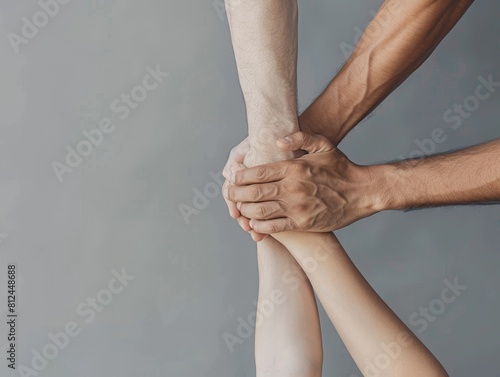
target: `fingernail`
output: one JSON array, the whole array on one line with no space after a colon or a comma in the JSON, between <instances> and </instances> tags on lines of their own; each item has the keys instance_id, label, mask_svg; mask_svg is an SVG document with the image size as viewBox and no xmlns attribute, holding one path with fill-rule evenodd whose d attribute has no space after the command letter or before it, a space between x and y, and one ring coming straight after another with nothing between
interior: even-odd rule
<instances>
[{"instance_id":1,"label":"fingernail","mask_svg":"<svg viewBox=\"0 0 500 377\"><path fill-rule=\"evenodd\" d=\"M294 140L290 137L288 136L279 140L282 142L288 144L289 144Z\"/></svg>"},{"instance_id":2,"label":"fingernail","mask_svg":"<svg viewBox=\"0 0 500 377\"><path fill-rule=\"evenodd\" d=\"M253 228L253 223L254 223L252 218L249 222L250 227Z\"/></svg>"},{"instance_id":3,"label":"fingernail","mask_svg":"<svg viewBox=\"0 0 500 377\"><path fill-rule=\"evenodd\" d=\"M232 172L230 176L230 180L232 184L233 183L234 185L235 181L235 174L237 173L233 172Z\"/></svg>"},{"instance_id":4,"label":"fingernail","mask_svg":"<svg viewBox=\"0 0 500 377\"><path fill-rule=\"evenodd\" d=\"M236 205L237 209L240 210L241 208L241 202L238 202Z\"/></svg>"}]
</instances>

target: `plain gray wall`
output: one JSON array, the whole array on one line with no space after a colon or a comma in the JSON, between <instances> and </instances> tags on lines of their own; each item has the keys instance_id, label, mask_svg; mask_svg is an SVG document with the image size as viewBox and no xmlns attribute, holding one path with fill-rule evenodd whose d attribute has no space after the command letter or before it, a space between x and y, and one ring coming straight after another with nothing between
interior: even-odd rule
<instances>
[{"instance_id":1,"label":"plain gray wall","mask_svg":"<svg viewBox=\"0 0 500 377\"><path fill-rule=\"evenodd\" d=\"M179 204L192 205L195 190L214 189L217 181L210 175L220 172L230 149L245 136L245 114L225 15L220 12L221 1L101 0L72 1L63 6L17 54L7 37L9 32L21 33L22 17L32 18L40 8L36 2L2 2L0 6L1 53L0 150L0 278L1 344L6 346L6 265L18 264L18 365L31 366L33 349L41 352L50 341L48 334L61 332L69 322L77 323L81 332L40 372L40 376L227 377L254 377L253 337L229 352L221 336L226 332L235 333L239 317L246 318L255 308L257 277L255 244L229 217L220 193L186 223L179 210ZM495 206L381 213L336 233L349 254L375 289L445 365L451 376L498 376L500 294L499 209ZM436 147L439 152L498 138L498 107L500 91L493 93L455 132L442 119L446 110L473 94L480 75L500 80L499 3L490 0L476 3L423 66L342 143L341 149L357 163L374 163L409 155L416 147L415 140L427 139L437 126L446 130L449 139ZM316 97L345 60L341 43L353 44L357 28L364 29L381 2L369 0L344 1L309 0L300 3L299 97L302 109ZM66 145L74 147L83 139L81 131L95 129L100 120L109 116L117 128L79 165L59 183L51 165L53 161L64 162ZM149 66L171 73L124 121L109 108L115 99L141 83ZM326 377L360 375L326 316L322 313ZM410 321L411 314L438 298L446 280L456 279L468 287L422 334ZM76 310L80 303L103 292L117 270L136 276L89 324ZM0 376L19 376L9 370L2 356Z\"/></svg>"}]
</instances>

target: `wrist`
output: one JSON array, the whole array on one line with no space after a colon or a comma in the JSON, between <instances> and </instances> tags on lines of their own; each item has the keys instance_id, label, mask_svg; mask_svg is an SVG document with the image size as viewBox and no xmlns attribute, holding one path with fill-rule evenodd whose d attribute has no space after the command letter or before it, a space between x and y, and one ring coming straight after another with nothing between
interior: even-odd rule
<instances>
[{"instance_id":1,"label":"wrist","mask_svg":"<svg viewBox=\"0 0 500 377\"><path fill-rule=\"evenodd\" d=\"M245 97L245 102L249 131L265 126L270 129L279 128L285 128L290 125L294 125L298 127L297 102L296 97L293 92L285 90L281 92L276 92L276 90L269 91L255 90L251 90L251 97L248 93Z\"/></svg>"},{"instance_id":2,"label":"wrist","mask_svg":"<svg viewBox=\"0 0 500 377\"><path fill-rule=\"evenodd\" d=\"M373 203L378 212L386 210L400 210L408 208L411 206L411 193L407 190L411 187L409 183L409 175L407 169L399 163L387 163L389 164L384 164L372 166L374 173L375 179L373 179Z\"/></svg>"},{"instance_id":3,"label":"wrist","mask_svg":"<svg viewBox=\"0 0 500 377\"><path fill-rule=\"evenodd\" d=\"M248 126L249 142L252 147L261 148L274 147L278 139L285 137L300 130L297 115L293 113L281 113L277 112L272 114L265 114L261 113L257 116L252 117L248 114Z\"/></svg>"},{"instance_id":4,"label":"wrist","mask_svg":"<svg viewBox=\"0 0 500 377\"><path fill-rule=\"evenodd\" d=\"M295 131L286 132L278 136L279 133L271 132L264 130L258 133L255 137L249 139L250 146L245 158L244 163L245 166L250 167L285 160L292 159L300 156L299 151L285 151L280 149L277 145L276 141L281 138L287 136Z\"/></svg>"},{"instance_id":5,"label":"wrist","mask_svg":"<svg viewBox=\"0 0 500 377\"><path fill-rule=\"evenodd\" d=\"M299 122L300 130L304 132L322 135L328 138L334 145L338 145L337 131L338 131L335 123L330 121L330 117L326 105L319 98L311 104L299 117Z\"/></svg>"},{"instance_id":6,"label":"wrist","mask_svg":"<svg viewBox=\"0 0 500 377\"><path fill-rule=\"evenodd\" d=\"M375 213L387 210L396 210L404 208L403 199L404 195L400 188L400 176L397 172L397 168L392 164L381 164L379 165L368 166L371 171L370 177L371 189L370 202Z\"/></svg>"}]
</instances>

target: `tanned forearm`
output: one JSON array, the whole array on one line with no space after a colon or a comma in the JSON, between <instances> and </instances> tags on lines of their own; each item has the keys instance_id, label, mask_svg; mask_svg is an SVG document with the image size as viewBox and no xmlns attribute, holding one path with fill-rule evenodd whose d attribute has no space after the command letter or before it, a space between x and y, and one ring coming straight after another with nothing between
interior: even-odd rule
<instances>
[{"instance_id":1,"label":"tanned forearm","mask_svg":"<svg viewBox=\"0 0 500 377\"><path fill-rule=\"evenodd\" d=\"M379 172L384 184L380 189L383 209L407 209L453 205L500 202L500 138L490 142L450 153L432 156L420 159L408 160L375 166L375 172Z\"/></svg>"},{"instance_id":2,"label":"tanned forearm","mask_svg":"<svg viewBox=\"0 0 500 377\"><path fill-rule=\"evenodd\" d=\"M353 128L422 64L463 15L474 0L417 0L413 1L393 0L386 0L370 23L352 54L343 67L323 92L300 117L301 129L324 135L337 145L347 133Z\"/></svg>"}]
</instances>

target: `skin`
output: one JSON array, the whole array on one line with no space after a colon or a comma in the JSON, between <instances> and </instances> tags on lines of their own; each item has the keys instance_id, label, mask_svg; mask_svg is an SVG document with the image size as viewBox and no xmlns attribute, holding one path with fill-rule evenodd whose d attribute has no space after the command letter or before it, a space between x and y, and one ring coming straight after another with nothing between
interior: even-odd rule
<instances>
[{"instance_id":1,"label":"skin","mask_svg":"<svg viewBox=\"0 0 500 377\"><path fill-rule=\"evenodd\" d=\"M299 129L297 117L295 84L296 80L297 36L297 5L295 1L281 0L258 0L252 1L226 0L226 8L240 82L246 105L249 136L244 145L244 153L232 152L239 160L249 166L296 157L294 153L280 150L275 144L271 147L265 144L265 140L274 140ZM259 273L259 291L257 312L265 311L265 300L276 290L283 292L285 299L255 330L255 356L257 377L321 377L323 353L318 311L312 287L300 265L284 246L270 237L256 245ZM299 283L297 287L288 283L291 272L298 277ZM281 49L275 49L275 41L281 41ZM280 88L282 95L277 96L275 88Z\"/></svg>"},{"instance_id":2,"label":"skin","mask_svg":"<svg viewBox=\"0 0 500 377\"><path fill-rule=\"evenodd\" d=\"M500 201L500 139L444 155L437 155L425 158L371 166L360 166L353 163L324 137L305 133L297 133L290 136L291 141L279 140L277 145L284 150L302 149L308 151L307 155L293 161L285 161L237 171L229 177L236 186L228 186L227 199L236 203L242 216L252 219L248 224L256 232L267 234L293 230L320 232L337 230L363 218L384 210L395 210L452 205L464 205L474 203L495 203Z\"/></svg>"},{"instance_id":3,"label":"skin","mask_svg":"<svg viewBox=\"0 0 500 377\"><path fill-rule=\"evenodd\" d=\"M394 357L379 371L381 376L446 376L444 369L429 351L396 316L373 290L352 263L332 233L285 232L276 234L258 244L259 280L259 306L262 301L261 294L282 286L283 280L278 278L283 271L280 266L301 269L309 282L299 281L299 285L311 285L354 360L366 377L371 374L370 365L376 364L388 345L395 348ZM296 131L299 127L296 105L296 87L297 9L295 0L256 0L249 2L238 0L227 0L226 4L240 82L246 103L249 134L246 150L238 154L246 167L297 157L297 152L280 150L274 141ZM293 328L298 323L307 322L314 327L318 326L313 289L301 289L302 295L297 297L293 291L287 296L293 303L287 312L276 311L265 319L268 331L261 331L262 326L257 327L256 358L257 376L321 376L321 369L318 365L318 353L303 351L320 345L321 339L318 333L301 332ZM266 273L275 278L263 279L263 269L268 269ZM276 258L269 261L264 260L265 255ZM265 242L266 250L261 247Z\"/></svg>"},{"instance_id":4,"label":"skin","mask_svg":"<svg viewBox=\"0 0 500 377\"><path fill-rule=\"evenodd\" d=\"M336 147L347 134L412 73L420 66L461 18L473 1L469 0L441 0L437 1L425 0L414 1L386 0L370 23L348 60L322 93L299 117L300 129L305 132L319 134L327 137ZM376 202L363 209L355 205L361 201L352 199L351 203L343 204L337 201L330 201L331 205L329 212L335 213L346 212L344 217L334 217L329 225L319 222L304 221L307 226L298 229L304 230L323 229L338 229L349 220L368 216L382 204L375 198ZM245 140L232 150L223 172L225 177L229 180L231 173L231 168L236 169L242 164L246 153L249 149L249 140ZM251 229L248 218L242 215L234 203L227 198L228 180L224 189L226 202L231 216L237 219L243 229L250 232L254 240L259 241L266 236ZM293 219L299 217L309 219L303 210L300 216L295 214L296 208L287 210L287 217ZM275 150L276 144L269 147ZM279 137L288 136L291 132ZM338 209L343 206L343 211Z\"/></svg>"},{"instance_id":5,"label":"skin","mask_svg":"<svg viewBox=\"0 0 500 377\"><path fill-rule=\"evenodd\" d=\"M289 230L306 230L318 232L331 231L338 227L345 226L361 218L378 211L376 198L379 194L382 180L375 180L376 175L372 168L354 164L326 138L322 136L300 132L278 141L278 146L285 150L306 150L308 154L292 161L284 161L241 170L232 173L230 179L235 185L228 186L227 198L236 203L241 215L250 219L249 225L254 231L264 234L278 233Z\"/></svg>"},{"instance_id":6,"label":"skin","mask_svg":"<svg viewBox=\"0 0 500 377\"><path fill-rule=\"evenodd\" d=\"M276 302L270 315L263 315L263 321L256 327L255 338L256 376L285 377L321 376L323 356L321 333L318 311L312 287L305 273L286 248L271 236L259 243L257 250L259 277L258 310L265 312L266 304L274 297Z\"/></svg>"}]
</instances>

